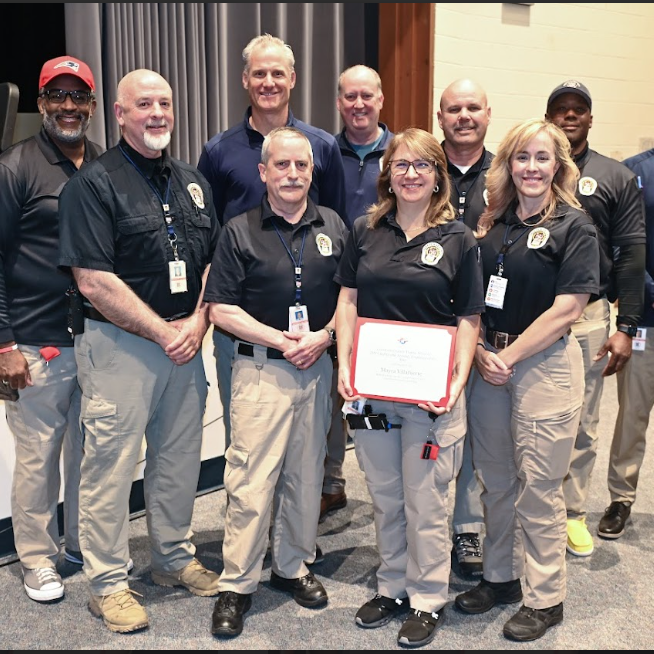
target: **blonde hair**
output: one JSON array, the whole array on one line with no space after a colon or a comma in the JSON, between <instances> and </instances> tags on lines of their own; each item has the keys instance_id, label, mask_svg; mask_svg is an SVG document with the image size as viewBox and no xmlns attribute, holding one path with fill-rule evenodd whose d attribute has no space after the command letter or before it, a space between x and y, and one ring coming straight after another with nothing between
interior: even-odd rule
<instances>
[{"instance_id":1,"label":"blonde hair","mask_svg":"<svg viewBox=\"0 0 654 654\"><path fill-rule=\"evenodd\" d=\"M242 56L244 63L244 73L248 74L250 69L251 59L253 51L258 48L275 47L281 48L289 70L293 73L295 61L293 52L291 46L285 43L282 39L275 37L268 33L265 33L250 40L242 52Z\"/></svg>"},{"instance_id":2,"label":"blonde hair","mask_svg":"<svg viewBox=\"0 0 654 654\"><path fill-rule=\"evenodd\" d=\"M429 207L425 216L425 223L431 227L445 223L455 219L456 215L450 201L450 182L447 170L447 161L443 150L435 136L427 131L417 128L409 128L394 135L384 154L382 161L382 171L378 178L377 185L378 201L369 208L367 214L368 228L375 229L382 217L397 210L397 203L396 196L390 192L390 182L391 176L390 163L395 153L400 147L404 146L419 158L433 162L435 166L436 178L435 183L438 187L438 191L432 194Z\"/></svg>"},{"instance_id":3,"label":"blonde hair","mask_svg":"<svg viewBox=\"0 0 654 654\"><path fill-rule=\"evenodd\" d=\"M488 193L488 206L480 217L476 233L477 237L483 237L498 218L502 216L517 200L518 195L511 173L512 158L516 152L522 151L530 140L543 133L550 138L554 147L555 160L560 166L553 178L551 188L552 192L549 201L541 212L540 224L550 219L560 204L582 208L575 196L576 187L580 175L577 167L572 158L570 142L564 132L557 125L542 119L530 119L514 126L505 136L499 146L486 178L486 186Z\"/></svg>"}]
</instances>

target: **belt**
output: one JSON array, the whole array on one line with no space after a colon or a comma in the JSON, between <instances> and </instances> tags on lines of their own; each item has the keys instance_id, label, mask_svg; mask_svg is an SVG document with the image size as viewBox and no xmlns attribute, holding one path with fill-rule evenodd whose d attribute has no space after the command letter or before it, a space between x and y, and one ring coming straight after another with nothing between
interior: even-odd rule
<instances>
[{"instance_id":1,"label":"belt","mask_svg":"<svg viewBox=\"0 0 654 654\"><path fill-rule=\"evenodd\" d=\"M519 335L510 334L493 330L487 328L485 335L486 341L496 349L503 349L507 347L518 339Z\"/></svg>"},{"instance_id":2,"label":"belt","mask_svg":"<svg viewBox=\"0 0 654 654\"><path fill-rule=\"evenodd\" d=\"M112 323L106 317L93 307L85 304L83 307L83 313L84 317L90 319L107 323ZM168 322L188 317L190 313L186 312L187 313L179 313L163 319Z\"/></svg>"},{"instance_id":3,"label":"belt","mask_svg":"<svg viewBox=\"0 0 654 654\"><path fill-rule=\"evenodd\" d=\"M252 357L254 356L254 345L240 342L238 346L238 353L245 356ZM267 359L273 359L280 360L285 359L284 353L279 350L273 348L267 347Z\"/></svg>"}]
</instances>

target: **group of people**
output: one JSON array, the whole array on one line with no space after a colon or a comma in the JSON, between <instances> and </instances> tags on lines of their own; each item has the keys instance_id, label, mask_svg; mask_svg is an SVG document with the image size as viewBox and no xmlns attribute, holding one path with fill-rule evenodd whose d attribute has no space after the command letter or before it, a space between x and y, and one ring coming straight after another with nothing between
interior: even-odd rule
<instances>
[{"instance_id":1,"label":"group of people","mask_svg":"<svg viewBox=\"0 0 654 654\"><path fill-rule=\"evenodd\" d=\"M68 55L45 62L38 84L42 131L0 154L0 381L20 395L4 405L17 448L11 512L25 591L32 600L46 602L64 597L64 586L56 567L60 549L56 513L60 487L59 458L64 455L65 558L83 566L91 588L90 611L117 633L147 628L148 612L129 586L128 499L145 434L144 488L153 583L216 598L210 630L218 638L241 635L261 577L268 543L271 551L271 586L309 609L326 606L329 593L310 568L324 556L317 542L318 522L347 505L343 464L348 436L342 403L362 400L371 414L384 414L394 429L349 429L372 502L379 559L376 593L353 616L361 628L377 628L402 615L397 643L410 649L431 643L443 621L452 563L479 584L455 598L457 610L476 615L498 604L523 603L503 629L507 639L532 641L563 620L566 552L587 557L594 547L585 519L586 498L596 453L602 379L617 372L620 404L609 468L610 504L598 527L601 538L620 538L634 501L653 396L649 388L654 255L646 257L645 214L654 210L650 151L621 164L590 150L587 138L592 122L590 91L580 82L567 81L551 92L544 119L529 119L509 130L494 155L483 145L492 113L484 89L468 78L453 82L442 93L437 119L444 140L416 127L394 134L379 120L384 100L379 73L361 64L347 69L339 77L337 103L344 127L336 136L294 118L288 103L296 80L293 51L284 41L265 33L244 48L243 86L250 100L242 122L208 140L196 167L171 157L167 150L174 126L173 91L161 74L145 69L130 71L118 84L113 112L122 132L119 143L105 152L85 136L96 105L94 75L85 63ZM444 326L457 331L447 400L411 402L361 398L352 386L351 357L359 318ZM226 436L223 571L210 571L196 558L191 523L198 476L207 385L200 347L211 324ZM618 300L617 330L609 337L609 303ZM450 530L448 490L452 483L456 492ZM425 442L435 445L436 456L423 457Z\"/></svg>"}]
</instances>

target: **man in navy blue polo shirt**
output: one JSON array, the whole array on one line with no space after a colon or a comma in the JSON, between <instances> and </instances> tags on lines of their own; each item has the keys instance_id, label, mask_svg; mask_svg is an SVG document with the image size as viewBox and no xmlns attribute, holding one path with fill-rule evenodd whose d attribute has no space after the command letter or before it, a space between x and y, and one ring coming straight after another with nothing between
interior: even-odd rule
<instances>
[{"instance_id":1,"label":"man in navy blue polo shirt","mask_svg":"<svg viewBox=\"0 0 654 654\"><path fill-rule=\"evenodd\" d=\"M260 205L266 188L258 173L264 137L276 127L294 126L306 135L311 145L314 159L314 171L309 195L315 204L330 207L342 217L344 213L344 173L339 149L333 136L294 117L289 107L290 93L296 82L293 49L282 40L269 34L263 34L252 39L243 51L244 67L242 82L249 95L250 103L243 121L210 139L203 148L198 167L210 183L219 221L224 225L233 217ZM214 342L219 390L224 412L225 450L231 443L229 411L231 391L231 373L234 345L232 335L214 327Z\"/></svg>"}]
</instances>

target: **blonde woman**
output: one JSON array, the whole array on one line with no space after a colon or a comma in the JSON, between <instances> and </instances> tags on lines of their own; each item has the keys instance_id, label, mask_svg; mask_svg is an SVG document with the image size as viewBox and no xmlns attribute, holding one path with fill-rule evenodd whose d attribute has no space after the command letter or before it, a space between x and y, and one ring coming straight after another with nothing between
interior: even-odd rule
<instances>
[{"instance_id":1,"label":"blonde woman","mask_svg":"<svg viewBox=\"0 0 654 654\"><path fill-rule=\"evenodd\" d=\"M581 349L569 329L599 285L599 254L596 231L590 217L582 211L574 195L579 173L571 157L569 141L561 129L544 120L529 120L512 128L501 143L486 180L490 201L478 224L484 280L486 310L470 383L468 427L472 439L473 461L481 480L486 527L482 582L456 598L455 605L466 613L483 613L497 604L525 603L504 626L504 636L512 640L529 641L543 636L549 627L562 622L565 593L566 511L561 485L569 467L583 398L583 366Z\"/></svg>"}]
</instances>

